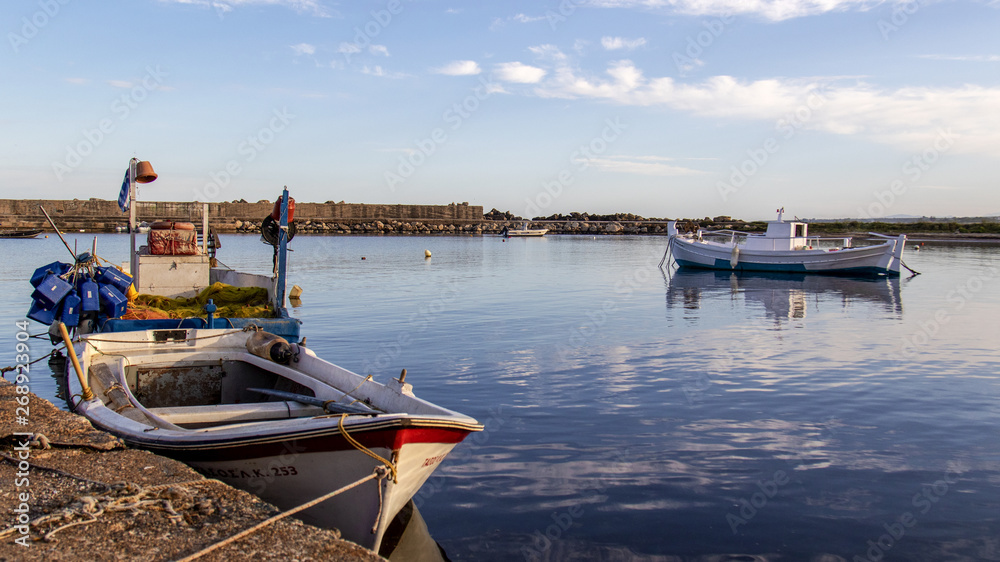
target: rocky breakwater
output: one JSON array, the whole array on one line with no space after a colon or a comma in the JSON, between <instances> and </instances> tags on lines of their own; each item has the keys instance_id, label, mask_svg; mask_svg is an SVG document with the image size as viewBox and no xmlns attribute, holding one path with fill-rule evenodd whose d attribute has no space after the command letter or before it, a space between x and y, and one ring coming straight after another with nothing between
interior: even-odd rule
<instances>
[{"instance_id":1,"label":"rocky breakwater","mask_svg":"<svg viewBox=\"0 0 1000 562\"><path fill-rule=\"evenodd\" d=\"M355 235L500 235L505 228L512 230L522 228L524 220L487 220L481 221L411 221L389 220L355 221L296 220L296 230L297 234ZM666 221L601 221L579 220L529 220L529 228L547 228L551 234L591 234L595 235L666 234ZM234 221L218 228L223 232L252 233L259 232L260 222L250 219Z\"/></svg>"},{"instance_id":2,"label":"rocky breakwater","mask_svg":"<svg viewBox=\"0 0 1000 562\"><path fill-rule=\"evenodd\" d=\"M434 220L421 221L381 220L360 221L356 220L332 220L326 221L308 219L294 221L297 234L326 234L330 235L373 234L437 234L470 235L489 233L494 231L494 226L485 222ZM259 233L260 221L247 219L234 221L228 225L223 225L220 231L230 231L240 233ZM502 229L501 225L495 232L499 233Z\"/></svg>"},{"instance_id":3,"label":"rocky breakwater","mask_svg":"<svg viewBox=\"0 0 1000 562\"><path fill-rule=\"evenodd\" d=\"M541 221L533 221L534 228L548 228L552 234L606 234L617 235L666 234L667 227L666 222L660 221L561 221L557 222Z\"/></svg>"}]
</instances>

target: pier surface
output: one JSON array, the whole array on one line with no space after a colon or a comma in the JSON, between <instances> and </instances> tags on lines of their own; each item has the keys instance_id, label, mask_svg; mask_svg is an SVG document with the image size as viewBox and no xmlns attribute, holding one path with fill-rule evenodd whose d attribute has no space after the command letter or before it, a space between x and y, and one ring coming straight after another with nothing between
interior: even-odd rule
<instances>
[{"instance_id":1,"label":"pier surface","mask_svg":"<svg viewBox=\"0 0 1000 562\"><path fill-rule=\"evenodd\" d=\"M52 403L33 394L19 394L16 385L0 380L0 560L34 561L87 560L177 560L201 551L279 513L278 509L248 493L205 478L182 463L139 450L127 448L118 438L92 427L85 418L56 408ZM383 560L373 552L340 538L337 532L308 525L288 517L197 559L205 562L237 559L367 561ZM29 527L19 527L24 520L40 522ZM27 407L17 400L28 395Z\"/></svg>"}]
</instances>

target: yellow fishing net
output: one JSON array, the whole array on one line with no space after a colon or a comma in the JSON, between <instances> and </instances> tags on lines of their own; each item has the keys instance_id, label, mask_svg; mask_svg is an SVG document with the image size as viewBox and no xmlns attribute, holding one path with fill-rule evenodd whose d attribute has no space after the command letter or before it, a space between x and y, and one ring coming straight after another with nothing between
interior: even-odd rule
<instances>
[{"instance_id":1,"label":"yellow fishing net","mask_svg":"<svg viewBox=\"0 0 1000 562\"><path fill-rule=\"evenodd\" d=\"M267 289L255 287L237 287L217 282L202 290L196 297L184 298L173 298L144 294L139 294L129 305L128 312L121 318L128 319L149 319L207 317L204 308L210 298L217 307L215 316L233 318L274 317L275 313L268 299Z\"/></svg>"}]
</instances>

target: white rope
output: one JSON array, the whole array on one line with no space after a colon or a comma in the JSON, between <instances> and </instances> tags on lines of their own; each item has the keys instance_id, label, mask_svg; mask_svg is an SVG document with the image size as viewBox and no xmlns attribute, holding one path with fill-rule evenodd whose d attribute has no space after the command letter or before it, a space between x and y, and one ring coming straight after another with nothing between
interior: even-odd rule
<instances>
[{"instance_id":1,"label":"white rope","mask_svg":"<svg viewBox=\"0 0 1000 562\"><path fill-rule=\"evenodd\" d=\"M675 235L668 236L667 245L663 257L658 265L658 267L662 268L664 264L667 260L670 252L672 240L675 238Z\"/></svg>"},{"instance_id":2,"label":"white rope","mask_svg":"<svg viewBox=\"0 0 1000 562\"><path fill-rule=\"evenodd\" d=\"M322 496L270 518L254 526L202 550L177 561L180 562L189 562L248 535L266 526L279 520L314 506L326 500L351 489L369 480L384 477L385 473L375 470L372 474Z\"/></svg>"}]
</instances>

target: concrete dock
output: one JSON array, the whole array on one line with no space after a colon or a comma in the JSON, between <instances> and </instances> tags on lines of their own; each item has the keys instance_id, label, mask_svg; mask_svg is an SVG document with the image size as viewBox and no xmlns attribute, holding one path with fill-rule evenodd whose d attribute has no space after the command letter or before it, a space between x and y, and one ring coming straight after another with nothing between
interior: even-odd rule
<instances>
[{"instance_id":1,"label":"concrete dock","mask_svg":"<svg viewBox=\"0 0 1000 562\"><path fill-rule=\"evenodd\" d=\"M279 510L250 494L214 480L208 480L182 463L143 451L126 448L118 438L93 428L85 418L58 409L51 403L4 379L0 384L0 560L38 561L83 560L181 560L278 514ZM234 559L368 561L384 560L371 551L339 538L339 532L308 526L289 516L196 559L208 562Z\"/></svg>"}]
</instances>

